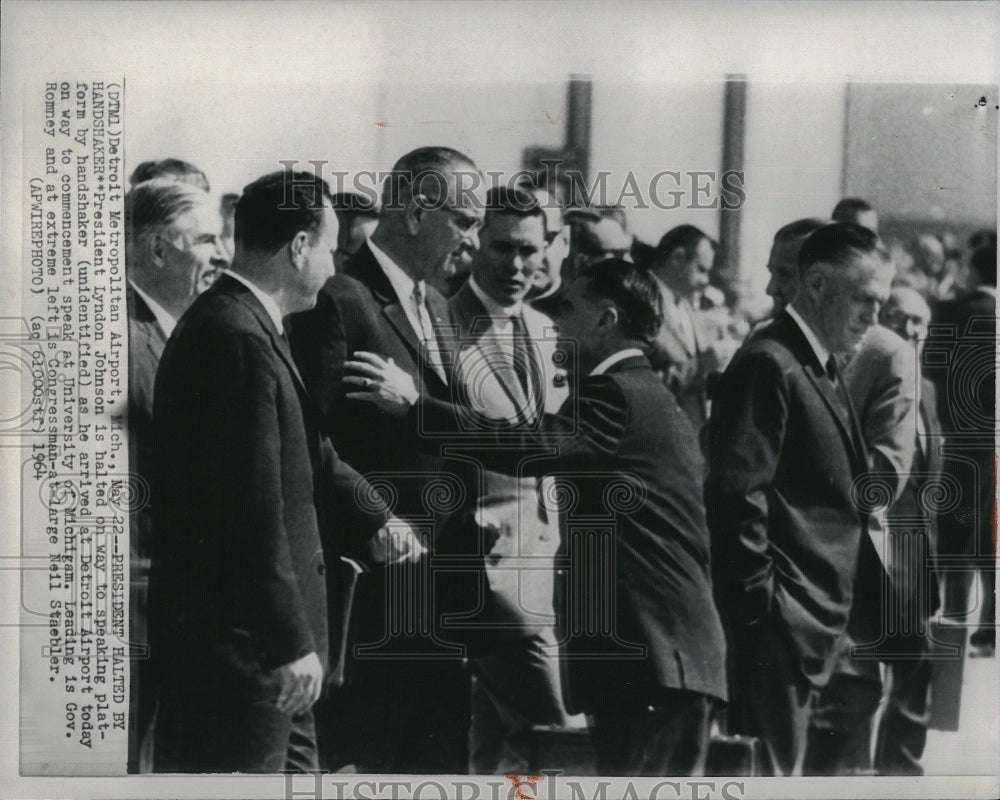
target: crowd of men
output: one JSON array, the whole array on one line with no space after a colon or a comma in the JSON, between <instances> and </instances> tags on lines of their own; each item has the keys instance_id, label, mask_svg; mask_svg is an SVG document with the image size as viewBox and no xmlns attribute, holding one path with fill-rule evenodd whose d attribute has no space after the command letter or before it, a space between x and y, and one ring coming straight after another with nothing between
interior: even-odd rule
<instances>
[{"instance_id":1,"label":"crowd of men","mask_svg":"<svg viewBox=\"0 0 1000 800\"><path fill-rule=\"evenodd\" d=\"M539 732L587 728L598 774L700 776L717 733L756 738L765 775L920 774L930 709L932 616L968 612L970 565L982 572L981 617L971 643L987 654L993 647L996 236L978 234L957 278L942 258L900 263L878 236L876 212L863 200L845 199L827 219L794 220L777 231L768 266L773 316L742 320L714 269L716 242L693 225L675 226L653 248L630 236L621 209L559 208L557 187L468 185L478 166L454 149L426 146L398 159L378 205L359 195L333 194L320 175L285 170L266 175L218 202L198 168L174 158L140 165L126 200L132 471L151 485L151 502L132 518L131 637L142 657L133 660L129 768L133 772L268 772L323 769L374 773L526 773L537 767Z\"/></svg>"}]
</instances>

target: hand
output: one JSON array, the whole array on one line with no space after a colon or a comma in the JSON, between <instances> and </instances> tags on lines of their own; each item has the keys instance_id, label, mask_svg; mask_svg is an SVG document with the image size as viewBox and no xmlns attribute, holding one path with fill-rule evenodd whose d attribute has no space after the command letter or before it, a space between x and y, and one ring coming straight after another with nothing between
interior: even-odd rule
<instances>
[{"instance_id":1,"label":"hand","mask_svg":"<svg viewBox=\"0 0 1000 800\"><path fill-rule=\"evenodd\" d=\"M367 543L368 555L375 564L385 565L418 561L426 551L420 540L407 524L395 517L391 517L387 522Z\"/></svg>"},{"instance_id":2,"label":"hand","mask_svg":"<svg viewBox=\"0 0 1000 800\"><path fill-rule=\"evenodd\" d=\"M345 371L358 374L346 374L343 380L346 384L359 387L364 391L353 391L346 394L346 398L370 402L390 415L400 417L405 416L411 406L417 402L419 396L412 377L396 365L391 357L387 361L376 354L360 351L353 353L354 359L345 362Z\"/></svg>"},{"instance_id":3,"label":"hand","mask_svg":"<svg viewBox=\"0 0 1000 800\"><path fill-rule=\"evenodd\" d=\"M323 684L323 670L315 650L297 660L274 669L279 681L279 693L275 703L280 711L291 716L301 713L309 709L319 699Z\"/></svg>"}]
</instances>

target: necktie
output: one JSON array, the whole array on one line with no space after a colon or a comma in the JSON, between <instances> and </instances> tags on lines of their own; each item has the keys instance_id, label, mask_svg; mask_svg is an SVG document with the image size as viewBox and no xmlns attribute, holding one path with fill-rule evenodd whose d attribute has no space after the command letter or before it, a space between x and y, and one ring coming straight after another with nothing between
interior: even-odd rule
<instances>
[{"instance_id":1,"label":"necktie","mask_svg":"<svg viewBox=\"0 0 1000 800\"><path fill-rule=\"evenodd\" d=\"M510 317L513 333L513 356L514 370L527 398L531 399L534 393L532 388L536 385L535 376L535 363L533 357L532 349L526 328L521 314L515 314Z\"/></svg>"},{"instance_id":2,"label":"necktie","mask_svg":"<svg viewBox=\"0 0 1000 800\"><path fill-rule=\"evenodd\" d=\"M837 363L834 355L831 354L828 359L826 365L826 371L829 378L836 386L838 383L838 372Z\"/></svg>"},{"instance_id":3,"label":"necktie","mask_svg":"<svg viewBox=\"0 0 1000 800\"><path fill-rule=\"evenodd\" d=\"M416 282L412 296L413 306L419 321L421 338L428 363L439 376L443 382L447 383L446 375L440 358L433 326L425 301L425 288L423 282Z\"/></svg>"}]
</instances>

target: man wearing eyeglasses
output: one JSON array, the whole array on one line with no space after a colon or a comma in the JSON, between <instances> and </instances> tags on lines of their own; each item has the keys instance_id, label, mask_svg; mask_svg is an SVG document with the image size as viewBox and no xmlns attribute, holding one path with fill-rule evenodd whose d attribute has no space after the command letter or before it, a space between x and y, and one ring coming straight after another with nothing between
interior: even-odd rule
<instances>
[{"instance_id":1,"label":"man wearing eyeglasses","mask_svg":"<svg viewBox=\"0 0 1000 800\"><path fill-rule=\"evenodd\" d=\"M344 361L356 351L380 352L404 370L431 396L449 398L448 311L444 297L426 281L445 265L477 251L485 207L484 182L474 162L456 150L426 146L399 158L385 184L378 223L370 238L321 292L316 309L289 319L291 344L299 367L324 413L324 424L342 458L380 487L396 514L433 545L446 520L461 501L462 485L440 456L420 454L407 443L405 421L390 418L371 405L346 398L341 382ZM362 576L356 594L351 654L345 686L333 695L325 721L318 711L322 768L337 769L352 763L359 771L373 773L464 772L467 765L468 681L461 663L462 651L437 640L432 578L426 556L415 564L388 567Z\"/></svg>"}]
</instances>

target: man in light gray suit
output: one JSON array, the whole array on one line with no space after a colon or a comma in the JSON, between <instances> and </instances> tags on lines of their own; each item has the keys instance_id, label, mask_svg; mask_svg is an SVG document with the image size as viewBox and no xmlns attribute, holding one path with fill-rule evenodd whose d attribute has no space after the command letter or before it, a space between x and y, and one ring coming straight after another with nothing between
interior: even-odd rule
<instances>
[{"instance_id":1,"label":"man in light gray suit","mask_svg":"<svg viewBox=\"0 0 1000 800\"><path fill-rule=\"evenodd\" d=\"M470 768L473 773L490 774L529 770L527 734L534 725L561 724L567 722L561 699L553 623L553 557L560 542L556 508L539 497L550 494L552 488L532 477L515 477L485 470L477 471L478 488L464 518L465 536L484 538L489 593L484 621L490 626L487 652L473 659L472 716L470 734ZM534 425L544 410L555 411L567 397L566 376L554 368L555 332L551 319L523 302L535 270L540 269L545 249L545 216L535 196L527 190L499 188L489 192L484 227L469 279L449 301L449 312L458 334L454 388L462 405L481 420Z\"/></svg>"}]
</instances>

